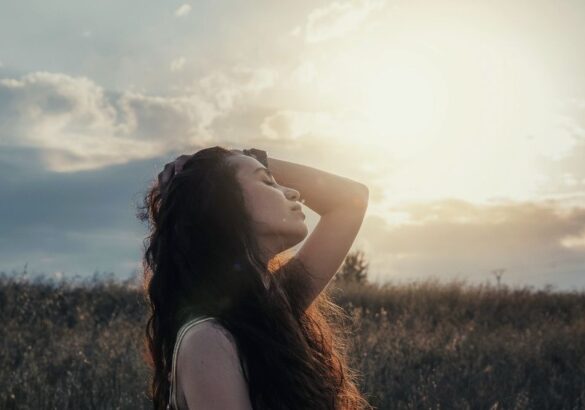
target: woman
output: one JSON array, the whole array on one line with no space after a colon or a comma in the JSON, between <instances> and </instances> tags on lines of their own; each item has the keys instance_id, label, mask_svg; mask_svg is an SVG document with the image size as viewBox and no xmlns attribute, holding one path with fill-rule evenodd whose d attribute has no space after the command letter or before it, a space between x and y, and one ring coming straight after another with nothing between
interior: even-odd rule
<instances>
[{"instance_id":1,"label":"woman","mask_svg":"<svg viewBox=\"0 0 585 410\"><path fill-rule=\"evenodd\" d=\"M333 324L333 319L348 319L342 309L331 301L324 290L342 263L362 223L370 194L364 184L307 166L267 157L266 152L255 149L243 151L216 146L181 156L167 165L145 196L140 218L149 222L150 233L145 243L144 259L145 289L150 308L146 329L147 358L153 372L149 395L156 409L362 409L371 407L356 388L358 373L348 367L342 323ZM300 204L301 192L304 204L321 216L318 224L309 236ZM296 254L283 259L287 250L307 238Z\"/></svg>"}]
</instances>

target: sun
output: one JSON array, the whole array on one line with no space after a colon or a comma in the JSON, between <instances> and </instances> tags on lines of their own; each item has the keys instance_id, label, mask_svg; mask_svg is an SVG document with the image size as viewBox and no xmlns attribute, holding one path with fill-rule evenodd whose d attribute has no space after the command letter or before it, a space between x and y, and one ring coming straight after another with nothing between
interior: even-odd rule
<instances>
[{"instance_id":1,"label":"sun","mask_svg":"<svg viewBox=\"0 0 585 410\"><path fill-rule=\"evenodd\" d=\"M338 89L338 100L363 126L364 142L391 146L398 157L409 157L423 150L429 149L440 133L448 108L448 95L446 82L436 64L423 54L413 51L396 49L388 50L369 50L356 51L336 59L335 67L331 69L332 80L341 85Z\"/></svg>"},{"instance_id":2,"label":"sun","mask_svg":"<svg viewBox=\"0 0 585 410\"><path fill-rule=\"evenodd\" d=\"M393 134L405 137L421 136L430 133L437 122L440 109L438 98L438 90L432 76L420 69L403 64L388 64L371 70L371 74L364 83L364 98L362 107L367 117L380 136L391 138Z\"/></svg>"}]
</instances>

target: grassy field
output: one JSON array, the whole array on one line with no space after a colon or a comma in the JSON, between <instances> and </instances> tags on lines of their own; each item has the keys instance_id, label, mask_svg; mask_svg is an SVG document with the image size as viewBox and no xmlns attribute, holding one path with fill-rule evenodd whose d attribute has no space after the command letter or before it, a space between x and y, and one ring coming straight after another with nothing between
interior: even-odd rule
<instances>
[{"instance_id":1,"label":"grassy field","mask_svg":"<svg viewBox=\"0 0 585 410\"><path fill-rule=\"evenodd\" d=\"M585 293L559 293L547 290L497 288L489 286L470 286L459 283L420 282L410 285L377 287L370 285L335 285L334 299L351 315L354 336L350 337L352 365L362 372L361 388L377 409L585 409ZM139 353L145 317L145 305L138 291L110 280L90 283L83 287L51 282L33 283L4 274L0 276L0 409L150 409L145 393L148 375Z\"/></svg>"}]
</instances>

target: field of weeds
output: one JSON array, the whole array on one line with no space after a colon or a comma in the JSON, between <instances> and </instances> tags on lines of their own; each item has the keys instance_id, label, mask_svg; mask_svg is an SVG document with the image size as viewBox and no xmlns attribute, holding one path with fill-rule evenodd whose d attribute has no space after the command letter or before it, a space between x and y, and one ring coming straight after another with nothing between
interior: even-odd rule
<instances>
[{"instance_id":1,"label":"field of weeds","mask_svg":"<svg viewBox=\"0 0 585 410\"><path fill-rule=\"evenodd\" d=\"M361 388L377 409L585 409L585 293L562 293L549 290L515 289L426 281L409 285L380 287L367 284L337 284L332 288L334 299L352 317L351 364L362 373ZM146 308L139 290L111 280L89 283L82 286L43 281L33 282L5 274L0 274L0 409L150 409L150 404L145 395L149 374L140 356Z\"/></svg>"}]
</instances>

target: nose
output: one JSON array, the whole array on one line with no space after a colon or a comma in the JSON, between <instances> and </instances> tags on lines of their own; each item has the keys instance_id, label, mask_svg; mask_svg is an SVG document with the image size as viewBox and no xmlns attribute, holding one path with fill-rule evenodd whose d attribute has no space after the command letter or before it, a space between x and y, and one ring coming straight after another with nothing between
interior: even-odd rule
<instances>
[{"instance_id":1,"label":"nose","mask_svg":"<svg viewBox=\"0 0 585 410\"><path fill-rule=\"evenodd\" d=\"M292 188L287 188L285 195L289 200L296 201L300 198L300 192Z\"/></svg>"}]
</instances>

